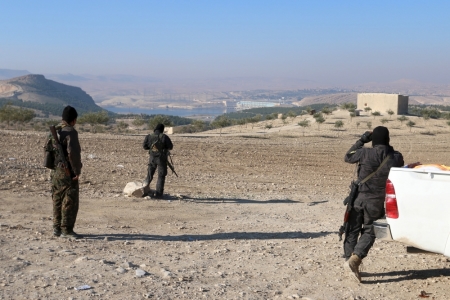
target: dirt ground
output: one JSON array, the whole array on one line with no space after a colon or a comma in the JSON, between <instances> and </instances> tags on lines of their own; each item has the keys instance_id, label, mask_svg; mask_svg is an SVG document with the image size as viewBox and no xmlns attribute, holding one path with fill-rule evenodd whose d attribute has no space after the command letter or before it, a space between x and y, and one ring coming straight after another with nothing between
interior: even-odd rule
<instances>
[{"instance_id":1,"label":"dirt ground","mask_svg":"<svg viewBox=\"0 0 450 300\"><path fill-rule=\"evenodd\" d=\"M52 206L50 190L49 170L42 168L44 132L1 130L0 134L0 299L195 299L419 299L422 292L428 293L430 299L450 299L450 258L438 255L407 254L403 244L377 241L364 261L363 282L359 284L346 277L343 270L342 245L338 240L337 231L342 222L345 207L342 203L354 172L354 166L342 162L344 154L366 129L366 122L370 121L374 127L380 125L379 120L363 116L350 121L343 112L335 112L319 127L313 123L304 131L296 124L301 118L283 124L281 120L270 121L274 128L266 129L267 121L251 126L234 127L197 134L170 136L174 144L173 158L178 177L171 174L167 176L164 200L125 197L122 192L127 182L140 181L145 177L148 154L141 147L145 135L80 134L83 164L83 172L80 182L80 207L75 230L86 238L75 241L52 237ZM393 118L386 126L391 130L391 146L403 153L406 162L438 163L450 165L449 142L449 128L443 120L416 120L417 126L410 129ZM345 125L338 132L334 127L335 120L343 120ZM86 290L74 290L83 285L91 286Z\"/></svg>"}]
</instances>

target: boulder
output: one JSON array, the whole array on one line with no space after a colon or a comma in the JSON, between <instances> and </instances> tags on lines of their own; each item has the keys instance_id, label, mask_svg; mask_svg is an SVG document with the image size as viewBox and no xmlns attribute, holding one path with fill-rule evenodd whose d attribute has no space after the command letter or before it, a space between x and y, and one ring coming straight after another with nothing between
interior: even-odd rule
<instances>
[{"instance_id":1,"label":"boulder","mask_svg":"<svg viewBox=\"0 0 450 300\"><path fill-rule=\"evenodd\" d=\"M138 182L128 182L123 191L124 194L130 197L132 196L137 197L142 197L146 195L150 190L149 186L144 187L142 183Z\"/></svg>"}]
</instances>

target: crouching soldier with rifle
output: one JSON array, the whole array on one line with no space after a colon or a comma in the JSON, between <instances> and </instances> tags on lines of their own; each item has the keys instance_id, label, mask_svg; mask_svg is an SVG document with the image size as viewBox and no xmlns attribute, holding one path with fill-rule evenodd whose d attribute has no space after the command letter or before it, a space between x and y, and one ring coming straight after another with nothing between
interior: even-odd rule
<instances>
[{"instance_id":1,"label":"crouching soldier with rifle","mask_svg":"<svg viewBox=\"0 0 450 300\"><path fill-rule=\"evenodd\" d=\"M156 170L158 170L158 177L156 185L156 191L149 195L155 198L163 198L163 194L166 174L168 165L175 174L173 166L169 160L170 156L169 150L173 150L173 144L169 137L164 132L164 124L158 124L155 128L153 133L146 136L143 144L143 148L149 151L150 156L148 166L147 176L144 181L144 189L148 189Z\"/></svg>"},{"instance_id":2,"label":"crouching soldier with rifle","mask_svg":"<svg viewBox=\"0 0 450 300\"><path fill-rule=\"evenodd\" d=\"M344 267L350 276L361 283L361 278L359 268L363 258L366 257L375 240L375 236L373 226L374 221L384 216L385 187L389 172L391 167L400 167L404 165L403 157L400 152L394 151L393 147L389 145L390 140L388 128L382 126L378 126L371 132L367 131L361 137L348 151L345 155L345 162L354 164L357 163L357 180L352 182L350 195L346 200L347 207L344 220L344 224L339 231L341 236L345 232L345 238L343 243L345 259ZM372 148L364 147L364 144L372 141Z\"/></svg>"}]
</instances>

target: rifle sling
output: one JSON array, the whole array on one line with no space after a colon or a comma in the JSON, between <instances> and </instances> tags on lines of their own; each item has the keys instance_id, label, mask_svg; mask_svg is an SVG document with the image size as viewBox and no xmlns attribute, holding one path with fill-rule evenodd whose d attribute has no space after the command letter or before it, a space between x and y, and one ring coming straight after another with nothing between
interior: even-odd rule
<instances>
[{"instance_id":1,"label":"rifle sling","mask_svg":"<svg viewBox=\"0 0 450 300\"><path fill-rule=\"evenodd\" d=\"M390 157L390 155L388 154L377 169L373 172L370 174L365 178L358 183L358 185L361 185L370 179L375 173L381 169L388 160Z\"/></svg>"}]
</instances>

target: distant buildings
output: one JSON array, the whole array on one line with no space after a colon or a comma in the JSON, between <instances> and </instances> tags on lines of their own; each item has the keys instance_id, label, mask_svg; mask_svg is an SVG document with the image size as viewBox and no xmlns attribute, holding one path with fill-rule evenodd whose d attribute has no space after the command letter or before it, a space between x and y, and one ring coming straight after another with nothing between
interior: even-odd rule
<instances>
[{"instance_id":1,"label":"distant buildings","mask_svg":"<svg viewBox=\"0 0 450 300\"><path fill-rule=\"evenodd\" d=\"M280 106L280 104L278 103L273 102L257 101L240 101L236 103L236 110L242 110L254 108L267 107L271 107Z\"/></svg>"},{"instance_id":2,"label":"distant buildings","mask_svg":"<svg viewBox=\"0 0 450 300\"><path fill-rule=\"evenodd\" d=\"M407 96L396 94L374 93L359 93L357 96L357 110L362 110L363 112L365 108L370 107L372 112L378 111L382 114L391 109L396 115L404 115L408 113L408 108L409 96Z\"/></svg>"}]
</instances>

